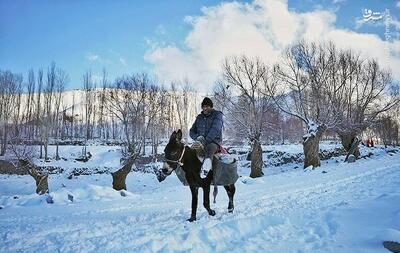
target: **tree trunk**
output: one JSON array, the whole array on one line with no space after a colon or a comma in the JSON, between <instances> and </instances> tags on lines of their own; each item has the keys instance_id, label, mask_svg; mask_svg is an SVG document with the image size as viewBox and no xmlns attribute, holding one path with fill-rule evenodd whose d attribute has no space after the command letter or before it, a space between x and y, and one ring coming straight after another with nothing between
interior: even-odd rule
<instances>
[{"instance_id":1,"label":"tree trunk","mask_svg":"<svg viewBox=\"0 0 400 253\"><path fill-rule=\"evenodd\" d=\"M358 149L359 144L361 141L357 138L356 137L353 141L353 143L351 145L347 155L344 161L347 162L353 162L356 160L350 159L349 161L349 158L352 154L354 157L354 159L357 159L357 156L355 154L356 151L359 151L359 147Z\"/></svg>"},{"instance_id":2,"label":"tree trunk","mask_svg":"<svg viewBox=\"0 0 400 253\"><path fill-rule=\"evenodd\" d=\"M322 164L320 164L319 151L319 139L315 136L311 136L313 137L308 137L303 143L303 148L305 157L304 164L304 168L306 168L312 165L314 167L318 167Z\"/></svg>"},{"instance_id":3,"label":"tree trunk","mask_svg":"<svg viewBox=\"0 0 400 253\"><path fill-rule=\"evenodd\" d=\"M48 140L46 139L44 143L44 151L45 161L48 161L49 160L48 155Z\"/></svg>"},{"instance_id":4,"label":"tree trunk","mask_svg":"<svg viewBox=\"0 0 400 253\"><path fill-rule=\"evenodd\" d=\"M312 133L310 136L304 137L302 138L304 139L303 144L303 149L305 158L304 161L304 168L306 168L312 165L314 167L318 167L322 164L320 163L319 150L319 143L325 130L325 126L319 126L316 131L314 136Z\"/></svg>"},{"instance_id":5,"label":"tree trunk","mask_svg":"<svg viewBox=\"0 0 400 253\"><path fill-rule=\"evenodd\" d=\"M0 128L0 156L3 156L2 152L3 154L3 144L2 135L2 131ZM1 114L1 110L0 112Z\"/></svg>"},{"instance_id":6,"label":"tree trunk","mask_svg":"<svg viewBox=\"0 0 400 253\"><path fill-rule=\"evenodd\" d=\"M54 159L59 160L60 160L59 151L59 145L57 140L56 145L56 158Z\"/></svg>"},{"instance_id":7,"label":"tree trunk","mask_svg":"<svg viewBox=\"0 0 400 253\"><path fill-rule=\"evenodd\" d=\"M113 178L113 188L116 190L123 190L121 189L127 190L126 185L126 178L130 171L133 164L133 161L129 161L120 169L118 171L111 173Z\"/></svg>"},{"instance_id":8,"label":"tree trunk","mask_svg":"<svg viewBox=\"0 0 400 253\"><path fill-rule=\"evenodd\" d=\"M36 193L40 195L44 194L49 192L48 185L48 174L45 174L43 175L39 173L34 169L30 169L32 170L29 170L29 174L35 179L36 183Z\"/></svg>"},{"instance_id":9,"label":"tree trunk","mask_svg":"<svg viewBox=\"0 0 400 253\"><path fill-rule=\"evenodd\" d=\"M58 120L56 117L56 139L55 137L56 145L56 155L55 159L58 160L60 160L59 151L59 131L58 127L59 128Z\"/></svg>"},{"instance_id":10,"label":"tree trunk","mask_svg":"<svg viewBox=\"0 0 400 253\"><path fill-rule=\"evenodd\" d=\"M146 137L145 136L146 136L145 134L143 138L142 141L142 156L145 156L146 154L145 150L146 146Z\"/></svg>"},{"instance_id":11,"label":"tree trunk","mask_svg":"<svg viewBox=\"0 0 400 253\"><path fill-rule=\"evenodd\" d=\"M43 144L41 140L40 143L40 153L39 158L42 159L43 157Z\"/></svg>"},{"instance_id":12,"label":"tree trunk","mask_svg":"<svg viewBox=\"0 0 400 253\"><path fill-rule=\"evenodd\" d=\"M351 146L357 135L357 133L353 132L351 133L343 133L339 134L339 136L341 140L341 142L345 150L348 152L350 151ZM357 146L354 151L353 155L358 159L360 155L360 151L358 146Z\"/></svg>"},{"instance_id":13,"label":"tree trunk","mask_svg":"<svg viewBox=\"0 0 400 253\"><path fill-rule=\"evenodd\" d=\"M261 144L260 144L259 140L255 139L254 140L252 144L251 161L251 172L250 176L251 178L255 178L263 176L262 167L263 167L262 152Z\"/></svg>"},{"instance_id":14,"label":"tree trunk","mask_svg":"<svg viewBox=\"0 0 400 253\"><path fill-rule=\"evenodd\" d=\"M2 141L0 149L0 156L4 156L6 151L7 145L7 134L6 123L4 126L4 130L2 136L0 138L2 138Z\"/></svg>"},{"instance_id":15,"label":"tree trunk","mask_svg":"<svg viewBox=\"0 0 400 253\"><path fill-rule=\"evenodd\" d=\"M5 154L6 148L4 147L6 147L3 142L0 147L0 156L4 156Z\"/></svg>"}]
</instances>

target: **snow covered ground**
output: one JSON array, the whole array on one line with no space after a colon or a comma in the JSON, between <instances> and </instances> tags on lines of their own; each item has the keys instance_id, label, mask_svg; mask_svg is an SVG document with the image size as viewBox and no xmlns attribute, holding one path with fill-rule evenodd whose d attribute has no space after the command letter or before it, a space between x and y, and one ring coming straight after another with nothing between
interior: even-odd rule
<instances>
[{"instance_id":1,"label":"snow covered ground","mask_svg":"<svg viewBox=\"0 0 400 253\"><path fill-rule=\"evenodd\" d=\"M265 167L266 176L255 179L248 178L249 171L244 160L238 172L241 176L236 184L235 209L233 215L227 212L228 199L224 190L220 186L216 204L211 206L218 213L213 217L208 216L202 205L202 192L200 191L197 221L193 223L185 222L190 215L190 191L180 183L174 174L159 184L154 174L135 172L129 174L127 180L128 191L125 198L111 188L111 176L107 174L77 177L70 180L63 174L49 175L49 187L55 204L46 204L46 196L34 195L35 183L31 176L0 176L0 252L210 252L388 252L382 245L382 240L394 240L400 242L400 153L387 153L384 148L367 149L375 154L370 158L362 159L352 164L343 163L344 157L333 158L322 163L322 167L315 170L303 171L302 166L287 165L292 169L279 170L275 168ZM301 147L285 147L279 149L301 150ZM68 200L68 194L75 196L73 202ZM276 173L267 173L272 169Z\"/></svg>"}]
</instances>

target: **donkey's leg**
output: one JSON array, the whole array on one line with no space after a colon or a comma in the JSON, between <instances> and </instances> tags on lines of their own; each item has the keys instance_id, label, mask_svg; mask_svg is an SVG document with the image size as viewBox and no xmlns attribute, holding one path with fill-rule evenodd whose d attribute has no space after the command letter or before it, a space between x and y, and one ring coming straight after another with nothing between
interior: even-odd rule
<instances>
[{"instance_id":1,"label":"donkey's leg","mask_svg":"<svg viewBox=\"0 0 400 253\"><path fill-rule=\"evenodd\" d=\"M186 221L192 222L196 220L196 216L198 200L198 187L192 186L190 186L190 188L192 196L192 200L191 209L192 207L191 213L191 217Z\"/></svg>"},{"instance_id":2,"label":"donkey's leg","mask_svg":"<svg viewBox=\"0 0 400 253\"><path fill-rule=\"evenodd\" d=\"M228 186L224 186L224 187L227 192L229 198L228 211L230 213L232 213L234 209L234 205L233 200L235 192L235 186L236 185L232 184Z\"/></svg>"},{"instance_id":3,"label":"donkey's leg","mask_svg":"<svg viewBox=\"0 0 400 253\"><path fill-rule=\"evenodd\" d=\"M216 214L215 211L210 208L210 201L209 197L210 191L210 184L207 185L209 186L204 186L203 189L203 205L207 211L208 211L209 215L214 216Z\"/></svg>"}]
</instances>

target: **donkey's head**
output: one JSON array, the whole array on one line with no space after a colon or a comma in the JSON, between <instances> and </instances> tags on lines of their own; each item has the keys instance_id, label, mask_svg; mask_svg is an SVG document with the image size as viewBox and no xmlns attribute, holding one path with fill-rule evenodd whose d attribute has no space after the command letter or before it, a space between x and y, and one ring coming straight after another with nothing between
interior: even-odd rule
<instances>
[{"instance_id":1,"label":"donkey's head","mask_svg":"<svg viewBox=\"0 0 400 253\"><path fill-rule=\"evenodd\" d=\"M165 160L164 160L162 172L166 175L170 175L178 166L178 165L182 165L182 161L184 152L184 145L181 141L182 137L182 132L180 129L177 131L175 131L171 134L169 142L166 146L164 150L164 154Z\"/></svg>"}]
</instances>

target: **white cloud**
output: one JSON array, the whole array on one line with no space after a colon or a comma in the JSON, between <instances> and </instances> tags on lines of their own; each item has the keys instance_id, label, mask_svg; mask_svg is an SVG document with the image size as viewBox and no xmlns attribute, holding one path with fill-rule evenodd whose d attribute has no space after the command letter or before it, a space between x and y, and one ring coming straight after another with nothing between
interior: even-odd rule
<instances>
[{"instance_id":1,"label":"white cloud","mask_svg":"<svg viewBox=\"0 0 400 253\"><path fill-rule=\"evenodd\" d=\"M156 30L156 33L160 35L165 35L166 33L166 29L163 25L159 25Z\"/></svg>"},{"instance_id":2,"label":"white cloud","mask_svg":"<svg viewBox=\"0 0 400 253\"><path fill-rule=\"evenodd\" d=\"M400 1L399 1L396 3L396 7L399 8L400 8Z\"/></svg>"},{"instance_id":3,"label":"white cloud","mask_svg":"<svg viewBox=\"0 0 400 253\"><path fill-rule=\"evenodd\" d=\"M122 57L119 58L120 63L124 66L127 66L126 60Z\"/></svg>"},{"instance_id":4,"label":"white cloud","mask_svg":"<svg viewBox=\"0 0 400 253\"><path fill-rule=\"evenodd\" d=\"M86 55L86 59L93 62L94 61L100 61L100 56L97 54L91 53L87 53Z\"/></svg>"},{"instance_id":5,"label":"white cloud","mask_svg":"<svg viewBox=\"0 0 400 253\"><path fill-rule=\"evenodd\" d=\"M334 40L339 46L353 48L372 57L376 57L383 66L392 68L396 78L400 80L400 49L398 40L388 43L373 34L364 34L344 29L335 28L336 15L332 12L320 9L303 13L299 13L289 10L286 0L256 0L251 4L234 2L225 3L215 6L202 8L202 15L195 17L186 17L185 21L193 27L185 39L185 49L177 46L151 42L151 46L144 59L153 64L154 70L158 76L166 81L187 78L201 91L210 91L215 81L220 75L221 62L225 56L245 54L251 57L258 56L268 63L276 62L282 50L290 44L302 39L317 41L326 40Z\"/></svg>"}]
</instances>

